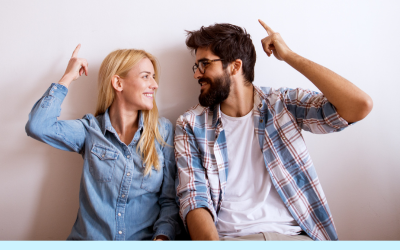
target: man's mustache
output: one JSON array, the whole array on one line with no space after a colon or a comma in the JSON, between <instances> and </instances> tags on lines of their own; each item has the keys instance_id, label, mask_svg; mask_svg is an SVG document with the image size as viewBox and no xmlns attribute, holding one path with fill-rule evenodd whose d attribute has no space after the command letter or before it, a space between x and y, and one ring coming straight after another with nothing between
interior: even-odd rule
<instances>
[{"instance_id":1,"label":"man's mustache","mask_svg":"<svg viewBox=\"0 0 400 250\"><path fill-rule=\"evenodd\" d=\"M198 81L198 82L201 87L203 82L204 83L212 84L212 80L209 78L200 78Z\"/></svg>"}]
</instances>

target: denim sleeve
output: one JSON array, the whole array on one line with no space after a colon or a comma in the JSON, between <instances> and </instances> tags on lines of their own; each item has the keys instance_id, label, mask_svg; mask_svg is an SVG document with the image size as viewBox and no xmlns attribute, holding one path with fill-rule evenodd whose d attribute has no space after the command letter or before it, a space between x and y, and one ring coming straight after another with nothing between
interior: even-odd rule
<instances>
[{"instance_id":1,"label":"denim sleeve","mask_svg":"<svg viewBox=\"0 0 400 250\"><path fill-rule=\"evenodd\" d=\"M294 89L282 88L278 90L282 93L285 105L295 118L299 127L306 131L318 134L322 134L340 131L349 126L348 122L339 115L334 107L322 93L298 88Z\"/></svg>"},{"instance_id":2,"label":"denim sleeve","mask_svg":"<svg viewBox=\"0 0 400 250\"><path fill-rule=\"evenodd\" d=\"M167 145L164 145L162 150L164 158L163 177L163 181L160 194L159 201L161 208L160 212L159 217L154 226L155 233L153 237L154 238L159 235L163 235L167 236L170 240L174 240L176 235L180 233L179 218L179 209L176 202L176 194L175 183L176 167L174 155L173 141L174 135L172 124L169 120L162 118L162 122L160 124L162 136Z\"/></svg>"},{"instance_id":3,"label":"denim sleeve","mask_svg":"<svg viewBox=\"0 0 400 250\"><path fill-rule=\"evenodd\" d=\"M175 148L175 155L177 166L178 175L177 196L179 197L180 207L180 215L185 226L186 226L186 217L189 212L197 208L203 208L208 210L212 216L215 223L217 217L210 194L210 187L208 182L206 170L203 166L201 155L195 136L192 129L189 124L182 115L177 121L175 131L175 138L174 142Z\"/></svg>"},{"instance_id":4,"label":"denim sleeve","mask_svg":"<svg viewBox=\"0 0 400 250\"><path fill-rule=\"evenodd\" d=\"M80 120L59 121L57 118L59 117L61 110L61 105L69 90L64 86L59 84L53 83L47 90L42 97L36 102L29 115L29 119L25 127L27 135L35 139L48 144L56 148L68 151L80 152L84 144L86 134L84 126Z\"/></svg>"}]
</instances>

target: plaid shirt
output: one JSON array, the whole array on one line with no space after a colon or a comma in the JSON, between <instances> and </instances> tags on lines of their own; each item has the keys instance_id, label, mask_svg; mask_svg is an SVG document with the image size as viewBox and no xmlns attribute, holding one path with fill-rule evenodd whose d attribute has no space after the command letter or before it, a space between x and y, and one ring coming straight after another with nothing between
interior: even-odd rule
<instances>
[{"instance_id":1,"label":"plaid shirt","mask_svg":"<svg viewBox=\"0 0 400 250\"><path fill-rule=\"evenodd\" d=\"M342 130L349 125L344 119L340 117L331 103L320 93L307 90L282 88L278 89L254 87L254 116L255 132L258 136L266 167L271 177L274 186L293 217L304 231L314 240L337 240L337 234L329 207L300 129L319 134L323 134ZM180 215L185 224L187 212L200 207L207 208L213 216L214 222L218 223L218 214L225 192L226 183L229 173L227 144L221 117L220 105L212 109L196 105L183 114L177 121L175 135L175 157L177 162L179 183L176 190L180 201Z\"/></svg>"}]
</instances>

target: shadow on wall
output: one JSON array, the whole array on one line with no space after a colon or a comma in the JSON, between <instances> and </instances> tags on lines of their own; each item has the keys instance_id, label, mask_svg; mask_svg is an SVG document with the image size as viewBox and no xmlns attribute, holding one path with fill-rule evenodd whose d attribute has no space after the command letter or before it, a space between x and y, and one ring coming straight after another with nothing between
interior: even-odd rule
<instances>
[{"instance_id":1,"label":"shadow on wall","mask_svg":"<svg viewBox=\"0 0 400 250\"><path fill-rule=\"evenodd\" d=\"M32 148L36 148L42 154L39 158L46 158L46 165L42 170L44 174L41 185L41 191L35 208L30 208L34 213L34 220L30 225L29 233L24 239L29 240L63 240L67 238L75 221L79 205L79 186L83 163L80 154L62 151L36 141L30 138L26 146L27 157L32 156ZM168 118L174 126L178 117L192 106L198 103L200 88L193 76L192 67L195 59L183 45L161 51L157 56L161 67L160 87L157 96L157 102L161 116ZM94 113L97 100L97 75L101 62L90 62L89 77L82 77L71 84L68 94L63 103L60 119L78 119L87 113ZM45 90L51 83L61 78L63 72L56 72L46 76L29 92L24 100L24 106L29 101L31 107L43 94Z\"/></svg>"},{"instance_id":2,"label":"shadow on wall","mask_svg":"<svg viewBox=\"0 0 400 250\"><path fill-rule=\"evenodd\" d=\"M191 107L198 103L198 96L200 93L200 87L196 80L193 77L192 67L195 61L195 57L190 52L185 45L179 45L166 49L157 54L159 62L161 66L161 74L160 83L157 95L157 104L159 109L160 115L169 119L175 127L177 118Z\"/></svg>"},{"instance_id":3,"label":"shadow on wall","mask_svg":"<svg viewBox=\"0 0 400 250\"><path fill-rule=\"evenodd\" d=\"M31 228L29 233L26 238L28 240L65 240L68 236L76 219L79 205L79 186L83 163L81 156L75 153L66 152L51 147L47 145L42 145L47 149L45 154L47 157L47 165L42 170L44 174L41 185L41 191L38 199L36 203L37 207L33 208L35 212L33 216L34 220L31 224Z\"/></svg>"}]
</instances>

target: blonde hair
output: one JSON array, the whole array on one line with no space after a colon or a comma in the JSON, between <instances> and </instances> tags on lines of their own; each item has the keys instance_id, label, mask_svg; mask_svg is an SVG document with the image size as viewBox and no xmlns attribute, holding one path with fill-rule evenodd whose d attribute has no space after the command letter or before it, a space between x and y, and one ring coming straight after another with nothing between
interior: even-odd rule
<instances>
[{"instance_id":1,"label":"blonde hair","mask_svg":"<svg viewBox=\"0 0 400 250\"><path fill-rule=\"evenodd\" d=\"M129 71L143 58L148 58L153 65L157 84L159 83L159 75L156 58L152 55L143 50L127 49L112 51L103 61L100 67L98 78L98 82L99 88L97 105L95 115L96 116L104 114L114 101L115 97L115 91L112 85L111 80L114 75L118 75L122 78L126 77ZM153 107L151 110L143 110L143 122L144 124L143 133L138 143L137 151L141 153L142 160L145 166L144 175L150 174L152 165L158 172L160 169L160 165L154 139L155 137L161 145L166 145L160 134L158 127L158 111L154 94Z\"/></svg>"}]
</instances>

